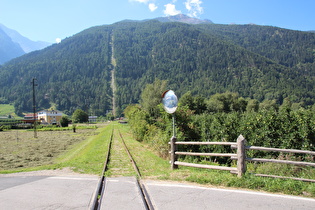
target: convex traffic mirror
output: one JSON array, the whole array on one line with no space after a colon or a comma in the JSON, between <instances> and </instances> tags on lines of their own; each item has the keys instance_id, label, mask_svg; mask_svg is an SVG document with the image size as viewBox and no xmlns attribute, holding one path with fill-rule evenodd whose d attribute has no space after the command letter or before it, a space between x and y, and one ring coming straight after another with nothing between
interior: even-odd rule
<instances>
[{"instance_id":1,"label":"convex traffic mirror","mask_svg":"<svg viewBox=\"0 0 315 210\"><path fill-rule=\"evenodd\" d=\"M178 104L178 99L174 92L175 91L169 90L165 92L164 92L162 96L163 97L162 102L164 106L165 111L168 113L172 114L176 111Z\"/></svg>"}]
</instances>

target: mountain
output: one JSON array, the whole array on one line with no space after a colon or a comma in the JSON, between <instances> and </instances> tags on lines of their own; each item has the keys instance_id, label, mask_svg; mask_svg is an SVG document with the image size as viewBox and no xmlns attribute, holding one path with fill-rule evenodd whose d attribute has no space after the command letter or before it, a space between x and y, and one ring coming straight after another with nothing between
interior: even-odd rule
<instances>
[{"instance_id":1,"label":"mountain","mask_svg":"<svg viewBox=\"0 0 315 210\"><path fill-rule=\"evenodd\" d=\"M29 53L29 52L42 49L50 45L51 45L51 43L40 41L32 41L29 39L23 36L16 31L8 28L0 23L0 29L2 32L2 36L6 35L10 39L5 39L6 43L2 42L0 51L1 49L0 58L0 64L5 62L13 58L20 56L25 53ZM4 48L3 46L8 44L13 45L19 45L22 50L22 54L20 49L16 51L7 53L8 52L8 48Z\"/></svg>"},{"instance_id":2,"label":"mountain","mask_svg":"<svg viewBox=\"0 0 315 210\"><path fill-rule=\"evenodd\" d=\"M213 94L228 91L237 92L242 96L260 100L275 99L280 103L288 96L292 102L302 102L306 105L311 105L315 103L315 52L315 34L272 27L252 25L189 24L178 22L161 22L157 20L138 22L122 22L89 28L71 37L64 39L62 43L52 45L42 50L29 53L13 60L0 67L0 97L14 103L17 114L32 110L32 88L30 84L32 78L37 78L36 97L38 109L50 107L53 103L56 108L69 114L78 108L84 109L95 115L104 115L108 110L117 109L117 116L125 106L132 103L138 103L142 91L148 83L152 83L155 79L168 80L168 88L173 89L179 97L188 91L195 95L207 97Z\"/></svg>"},{"instance_id":3,"label":"mountain","mask_svg":"<svg viewBox=\"0 0 315 210\"><path fill-rule=\"evenodd\" d=\"M168 22L178 22L190 24L212 24L214 23L210 20L206 20L208 19L202 20L197 18L193 18L183 14L178 14L178 15L162 17L155 18L152 20L157 20L157 21L165 23ZM117 23L126 22L146 22L151 20L153 19L137 20L133 20L128 19L124 20Z\"/></svg>"},{"instance_id":4,"label":"mountain","mask_svg":"<svg viewBox=\"0 0 315 210\"><path fill-rule=\"evenodd\" d=\"M7 61L12 59L13 58L23 55L24 53L23 49L20 46L20 45L12 41L12 40L0 27L0 64L2 64Z\"/></svg>"},{"instance_id":5,"label":"mountain","mask_svg":"<svg viewBox=\"0 0 315 210\"><path fill-rule=\"evenodd\" d=\"M174 16L160 17L155 19L161 22L180 22L190 24L201 24L203 23L212 24L214 23L210 20L203 20L195 18L193 18L183 14L179 14Z\"/></svg>"}]
</instances>

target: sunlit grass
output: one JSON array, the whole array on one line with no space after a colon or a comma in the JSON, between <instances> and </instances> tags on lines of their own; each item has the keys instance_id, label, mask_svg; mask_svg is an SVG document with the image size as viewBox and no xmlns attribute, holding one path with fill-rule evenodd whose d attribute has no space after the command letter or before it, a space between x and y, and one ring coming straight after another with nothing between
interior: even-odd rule
<instances>
[{"instance_id":1,"label":"sunlit grass","mask_svg":"<svg viewBox=\"0 0 315 210\"><path fill-rule=\"evenodd\" d=\"M118 130L119 129L134 159L137 164L143 179L167 180L172 181L187 182L199 184L206 186L237 188L295 195L311 197L315 197L315 183L311 183L292 180L258 177L248 173L241 178L226 171L192 168L179 166L179 169L171 170L169 160L159 157L157 153L147 144L142 143L135 140L129 130L129 126L120 124L115 122L95 130L94 135L85 136L86 139L72 145L70 149L64 150L62 154L54 158L51 164L45 164L28 168L21 169L17 168L0 172L1 173L6 173L20 171L27 171L49 169L58 169L68 167L77 172L91 174L100 175L103 169L104 163L111 134L114 127L115 129L115 140L120 141ZM118 158L117 164L112 166L105 176L130 176L135 174L132 168L126 169L122 168L126 164ZM272 166L264 165L265 169L271 170ZM70 135L83 135L85 134L73 133ZM127 155L120 158L126 159ZM250 170L254 167L249 165ZM281 170L281 167L276 169Z\"/></svg>"},{"instance_id":2,"label":"sunlit grass","mask_svg":"<svg viewBox=\"0 0 315 210\"><path fill-rule=\"evenodd\" d=\"M14 106L9 104L0 104L0 116L6 116L10 115L15 118L19 118L17 119L21 118L17 116L14 111L15 111L14 108Z\"/></svg>"},{"instance_id":3,"label":"sunlit grass","mask_svg":"<svg viewBox=\"0 0 315 210\"><path fill-rule=\"evenodd\" d=\"M101 174L107 152L108 145L109 143L112 130L112 126L110 125L100 129L98 135L90 137L86 140L77 145L69 151L59 157L56 161L57 162L56 166L61 168L64 167L69 167L76 171L81 173L94 174L100 175Z\"/></svg>"}]
</instances>

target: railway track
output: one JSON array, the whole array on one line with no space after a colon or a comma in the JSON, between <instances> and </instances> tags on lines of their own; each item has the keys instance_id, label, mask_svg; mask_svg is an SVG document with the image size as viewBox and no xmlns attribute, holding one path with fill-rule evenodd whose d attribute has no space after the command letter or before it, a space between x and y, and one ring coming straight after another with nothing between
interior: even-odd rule
<instances>
[{"instance_id":1,"label":"railway track","mask_svg":"<svg viewBox=\"0 0 315 210\"><path fill-rule=\"evenodd\" d=\"M113 128L108 146L108 148L102 172L95 192L91 201L90 210L109 209L109 203L114 203L111 208L116 205L117 209L121 209L121 205L129 205L125 208L132 209L134 204L134 209L139 209L138 206L139 206L143 209L150 210L154 209L147 191L144 185L141 181L141 174L139 169L128 148L122 135L119 130ZM126 162L122 164L127 166L126 161L130 162L132 166L135 175L131 177L110 178L105 176L109 169L109 165L111 161L124 161ZM134 198L137 197L138 203L132 204ZM123 189L125 196L120 194L119 189ZM129 201L125 198L129 196L133 199ZM123 151L128 155L122 156L121 154ZM123 150L121 150L121 145L123 145ZM123 204L124 201L128 203ZM128 160L125 158L128 157Z\"/></svg>"}]
</instances>

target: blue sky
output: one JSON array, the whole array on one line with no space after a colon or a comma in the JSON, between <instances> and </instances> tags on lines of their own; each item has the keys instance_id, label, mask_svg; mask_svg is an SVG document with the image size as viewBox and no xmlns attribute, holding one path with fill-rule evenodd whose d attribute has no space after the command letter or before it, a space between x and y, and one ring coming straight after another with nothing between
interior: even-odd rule
<instances>
[{"instance_id":1,"label":"blue sky","mask_svg":"<svg viewBox=\"0 0 315 210\"><path fill-rule=\"evenodd\" d=\"M126 19L140 20L179 14L179 13L202 19L208 19L219 24L245 24L252 23L260 25L270 25L289 29L306 31L309 30L315 30L315 0L0 0L0 22L6 26L17 31L23 35L34 41L40 40L42 41L55 42L56 38L64 39L92 26L114 23Z\"/></svg>"}]
</instances>

